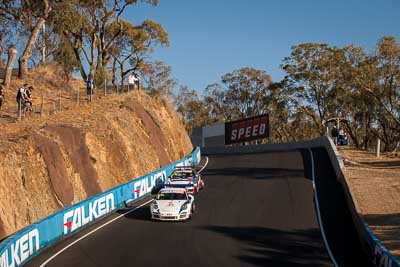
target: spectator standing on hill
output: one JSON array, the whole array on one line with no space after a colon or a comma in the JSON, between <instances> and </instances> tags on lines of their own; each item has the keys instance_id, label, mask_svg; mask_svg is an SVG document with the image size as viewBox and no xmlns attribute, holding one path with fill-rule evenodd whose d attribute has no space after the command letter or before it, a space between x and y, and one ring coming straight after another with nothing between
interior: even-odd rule
<instances>
[{"instance_id":1,"label":"spectator standing on hill","mask_svg":"<svg viewBox=\"0 0 400 267\"><path fill-rule=\"evenodd\" d=\"M340 138L344 137L344 132L343 128L340 128L338 133Z\"/></svg>"},{"instance_id":2,"label":"spectator standing on hill","mask_svg":"<svg viewBox=\"0 0 400 267\"><path fill-rule=\"evenodd\" d=\"M93 79L92 75L89 75L88 79L86 81L86 85L88 98L88 102L92 102L92 97L94 93L95 80Z\"/></svg>"},{"instance_id":3,"label":"spectator standing on hill","mask_svg":"<svg viewBox=\"0 0 400 267\"><path fill-rule=\"evenodd\" d=\"M33 87L31 86L29 86L25 91L25 111L24 109L25 114L31 115L32 111L33 111L32 94Z\"/></svg>"},{"instance_id":4,"label":"spectator standing on hill","mask_svg":"<svg viewBox=\"0 0 400 267\"><path fill-rule=\"evenodd\" d=\"M337 139L339 135L339 132L336 126L334 126L331 131L331 134L333 138L335 145L337 145Z\"/></svg>"},{"instance_id":5,"label":"spectator standing on hill","mask_svg":"<svg viewBox=\"0 0 400 267\"><path fill-rule=\"evenodd\" d=\"M131 72L128 78L128 85L133 87L131 88L134 89L135 89L136 81L136 75L132 72Z\"/></svg>"},{"instance_id":6,"label":"spectator standing on hill","mask_svg":"<svg viewBox=\"0 0 400 267\"><path fill-rule=\"evenodd\" d=\"M27 89L28 84L25 83L22 87L19 88L17 92L16 99L18 106L18 117L22 117L21 116L24 111L24 106L26 98L25 90Z\"/></svg>"},{"instance_id":7,"label":"spectator standing on hill","mask_svg":"<svg viewBox=\"0 0 400 267\"><path fill-rule=\"evenodd\" d=\"M140 88L140 78L135 72L136 83L138 91Z\"/></svg>"}]
</instances>

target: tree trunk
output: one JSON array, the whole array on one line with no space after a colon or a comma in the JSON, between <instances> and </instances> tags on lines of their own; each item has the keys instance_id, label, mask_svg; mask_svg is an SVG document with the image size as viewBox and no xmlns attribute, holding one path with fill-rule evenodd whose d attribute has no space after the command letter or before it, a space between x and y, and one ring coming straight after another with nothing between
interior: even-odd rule
<instances>
[{"instance_id":1,"label":"tree trunk","mask_svg":"<svg viewBox=\"0 0 400 267\"><path fill-rule=\"evenodd\" d=\"M349 133L351 140L352 138L353 143L356 147L358 150L360 147L360 143L355 130L354 132L351 126L348 121L345 121L344 124L346 125L347 131Z\"/></svg>"},{"instance_id":2,"label":"tree trunk","mask_svg":"<svg viewBox=\"0 0 400 267\"><path fill-rule=\"evenodd\" d=\"M4 55L3 49L0 49L0 69L3 69L5 66L3 58L3 53Z\"/></svg>"},{"instance_id":3,"label":"tree trunk","mask_svg":"<svg viewBox=\"0 0 400 267\"><path fill-rule=\"evenodd\" d=\"M28 41L22 54L20 58L19 59L19 78L25 78L28 73L28 62L29 60L32 56L32 52L39 33L47 19L52 8L49 4L48 0L44 0L45 6L42 17L40 17L38 21L34 27L29 37Z\"/></svg>"},{"instance_id":4,"label":"tree trunk","mask_svg":"<svg viewBox=\"0 0 400 267\"><path fill-rule=\"evenodd\" d=\"M80 57L79 49L75 44L73 47L73 51L76 59L79 64L79 70L83 79L86 81L87 79L87 75L86 73Z\"/></svg>"},{"instance_id":5,"label":"tree trunk","mask_svg":"<svg viewBox=\"0 0 400 267\"><path fill-rule=\"evenodd\" d=\"M28 62L32 55L32 52L39 32L46 20L44 18L40 18L39 20L32 31L24 50L23 53L19 59L19 78L25 78L28 73Z\"/></svg>"},{"instance_id":6,"label":"tree trunk","mask_svg":"<svg viewBox=\"0 0 400 267\"><path fill-rule=\"evenodd\" d=\"M121 84L122 90L124 90L125 80L124 68L123 64L120 64L121 78Z\"/></svg>"},{"instance_id":7,"label":"tree trunk","mask_svg":"<svg viewBox=\"0 0 400 267\"><path fill-rule=\"evenodd\" d=\"M8 52L8 60L7 62L5 75L3 84L4 84L5 87L9 87L11 82L12 73L13 69L13 66L17 56L17 50L14 46L10 46Z\"/></svg>"},{"instance_id":8,"label":"tree trunk","mask_svg":"<svg viewBox=\"0 0 400 267\"><path fill-rule=\"evenodd\" d=\"M116 61L114 58L112 66L112 83L115 87L116 83L115 85L116 75L117 70L116 65Z\"/></svg>"}]
</instances>

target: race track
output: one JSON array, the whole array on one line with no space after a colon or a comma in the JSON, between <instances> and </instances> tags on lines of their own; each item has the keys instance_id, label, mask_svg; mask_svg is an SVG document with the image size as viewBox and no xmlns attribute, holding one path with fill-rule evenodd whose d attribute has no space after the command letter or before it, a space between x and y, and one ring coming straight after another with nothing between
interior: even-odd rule
<instances>
[{"instance_id":1,"label":"race track","mask_svg":"<svg viewBox=\"0 0 400 267\"><path fill-rule=\"evenodd\" d=\"M311 173L310 154L306 151L293 151L256 154L210 156L208 166L203 172L206 188L196 196L196 212L192 220L183 223L151 221L148 206L139 207L113 222L109 222L130 209L122 210L91 226L76 235L57 244L29 262L26 266L40 266L47 260L51 259L46 266L210 266L334 266L323 241L315 207ZM331 167L324 151L315 150L313 153L316 166L315 171L320 198L321 209L328 207L334 210L332 214L328 211L321 212L331 250L339 266L367 266L350 224L344 201L336 200L343 197L336 191L338 185L329 173ZM53 256L68 245L84 236L84 238L55 257ZM88 235L92 231L107 222L111 223ZM338 227L342 227L344 233L338 233Z\"/></svg>"}]
</instances>

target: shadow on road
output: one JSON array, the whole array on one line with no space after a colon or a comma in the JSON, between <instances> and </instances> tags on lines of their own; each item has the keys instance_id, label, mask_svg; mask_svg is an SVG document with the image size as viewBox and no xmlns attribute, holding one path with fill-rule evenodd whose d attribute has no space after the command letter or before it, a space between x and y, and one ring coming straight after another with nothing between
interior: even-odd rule
<instances>
[{"instance_id":1,"label":"shadow on road","mask_svg":"<svg viewBox=\"0 0 400 267\"><path fill-rule=\"evenodd\" d=\"M332 266L330 259L326 255L324 245L322 241L319 229L295 230L283 230L260 227L239 227L217 226L205 226L203 229L225 235L240 242L241 246L241 255L236 257L245 264L249 264L259 266Z\"/></svg>"},{"instance_id":2,"label":"shadow on road","mask_svg":"<svg viewBox=\"0 0 400 267\"><path fill-rule=\"evenodd\" d=\"M151 219L150 211L148 206L144 206L137 209L133 212L131 212L125 215L124 217L130 219L146 221L150 221ZM122 210L118 210L117 213L122 214L132 209L120 209Z\"/></svg>"},{"instance_id":3,"label":"shadow on road","mask_svg":"<svg viewBox=\"0 0 400 267\"><path fill-rule=\"evenodd\" d=\"M223 169L214 169L206 171L207 176L215 175L228 176L242 176L247 178L256 179L280 179L298 177L302 177L303 179L304 172L302 169L298 170L288 169L282 169L276 168L278 169L264 168L225 168Z\"/></svg>"}]
</instances>

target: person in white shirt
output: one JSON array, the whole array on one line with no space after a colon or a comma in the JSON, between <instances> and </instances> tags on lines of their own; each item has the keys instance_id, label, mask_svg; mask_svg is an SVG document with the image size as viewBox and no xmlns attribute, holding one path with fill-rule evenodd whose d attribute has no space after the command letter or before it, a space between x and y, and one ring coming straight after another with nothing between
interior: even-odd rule
<instances>
[{"instance_id":1,"label":"person in white shirt","mask_svg":"<svg viewBox=\"0 0 400 267\"><path fill-rule=\"evenodd\" d=\"M136 74L135 73L136 81L137 88L139 91L140 87L140 77Z\"/></svg>"},{"instance_id":2,"label":"person in white shirt","mask_svg":"<svg viewBox=\"0 0 400 267\"><path fill-rule=\"evenodd\" d=\"M128 77L128 82L129 86L132 86L133 88L134 89L137 82L137 80L136 76L132 71Z\"/></svg>"}]
</instances>

